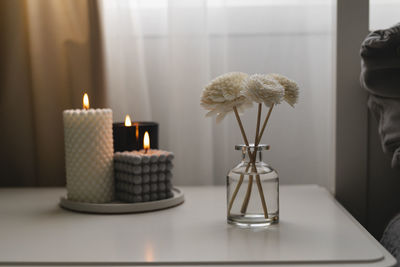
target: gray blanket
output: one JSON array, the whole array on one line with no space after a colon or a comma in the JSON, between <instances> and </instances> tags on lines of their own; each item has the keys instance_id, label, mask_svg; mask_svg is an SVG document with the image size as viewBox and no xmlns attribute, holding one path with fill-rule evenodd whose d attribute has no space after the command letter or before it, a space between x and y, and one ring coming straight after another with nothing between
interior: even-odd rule
<instances>
[{"instance_id":1,"label":"gray blanket","mask_svg":"<svg viewBox=\"0 0 400 267\"><path fill-rule=\"evenodd\" d=\"M368 106L378 120L382 146L385 153L392 157L392 167L400 169L400 23L388 29L375 31L369 34L362 44L361 49L361 84L370 94L368 102Z\"/></svg>"},{"instance_id":2,"label":"gray blanket","mask_svg":"<svg viewBox=\"0 0 400 267\"><path fill-rule=\"evenodd\" d=\"M396 267L400 267L400 214L399 214L389 222L389 223L383 234L381 241L382 245L396 258L397 262Z\"/></svg>"}]
</instances>

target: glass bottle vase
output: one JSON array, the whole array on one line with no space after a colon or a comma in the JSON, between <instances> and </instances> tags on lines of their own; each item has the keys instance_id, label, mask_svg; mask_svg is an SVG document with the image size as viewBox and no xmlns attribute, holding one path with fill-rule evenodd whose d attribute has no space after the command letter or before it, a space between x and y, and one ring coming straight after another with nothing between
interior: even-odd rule
<instances>
[{"instance_id":1,"label":"glass bottle vase","mask_svg":"<svg viewBox=\"0 0 400 267\"><path fill-rule=\"evenodd\" d=\"M235 149L241 151L242 160L239 164L229 171L227 178L227 223L241 227L264 227L279 222L279 177L277 172L269 165L262 161L262 151L269 149L269 145L260 144L256 146L235 145Z\"/></svg>"}]
</instances>

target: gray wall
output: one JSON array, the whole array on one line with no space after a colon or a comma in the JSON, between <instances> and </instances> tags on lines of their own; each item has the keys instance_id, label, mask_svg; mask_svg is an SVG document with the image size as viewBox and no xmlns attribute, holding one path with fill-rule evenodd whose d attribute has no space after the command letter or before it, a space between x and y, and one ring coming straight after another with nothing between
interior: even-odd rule
<instances>
[{"instance_id":1,"label":"gray wall","mask_svg":"<svg viewBox=\"0 0 400 267\"><path fill-rule=\"evenodd\" d=\"M337 0L337 27L336 50L337 55L336 66L336 177L335 181L336 185L335 195L338 200L361 224L366 225L367 217L367 190L368 142L367 138L368 120L367 105L366 107L367 93L361 88L359 79L360 71L360 58L359 54L360 46L365 37L368 33L368 0L356 0L352 1L344 0Z\"/></svg>"}]
</instances>

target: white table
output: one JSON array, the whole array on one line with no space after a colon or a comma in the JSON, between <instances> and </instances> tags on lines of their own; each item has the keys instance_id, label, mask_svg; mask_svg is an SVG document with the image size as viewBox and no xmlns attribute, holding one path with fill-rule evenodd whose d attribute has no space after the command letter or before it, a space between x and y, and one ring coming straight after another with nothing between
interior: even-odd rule
<instances>
[{"instance_id":1,"label":"white table","mask_svg":"<svg viewBox=\"0 0 400 267\"><path fill-rule=\"evenodd\" d=\"M138 214L112 215L101 215L77 213L61 209L58 205L59 198L66 193L63 188L19 189L0 189L0 265L73 266L99 265L106 266L139 266L165 264L169 266L180 265L224 265L246 266L253 264L259 266L393 266L396 260L344 210L325 189L317 186L280 186L281 211L280 224L267 229L252 230L240 229L226 224L225 187L181 187L185 194L185 203L177 207L160 211Z\"/></svg>"}]
</instances>

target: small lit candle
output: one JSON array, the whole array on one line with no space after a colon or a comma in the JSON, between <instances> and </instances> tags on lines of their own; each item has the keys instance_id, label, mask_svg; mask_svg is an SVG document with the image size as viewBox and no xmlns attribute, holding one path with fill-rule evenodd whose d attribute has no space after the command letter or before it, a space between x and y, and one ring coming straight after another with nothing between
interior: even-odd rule
<instances>
[{"instance_id":1,"label":"small lit candle","mask_svg":"<svg viewBox=\"0 0 400 267\"><path fill-rule=\"evenodd\" d=\"M125 120L125 127L131 127L132 125L131 120L129 115L126 115Z\"/></svg>"},{"instance_id":2,"label":"small lit candle","mask_svg":"<svg viewBox=\"0 0 400 267\"><path fill-rule=\"evenodd\" d=\"M147 152L150 148L150 140L148 132L146 130L144 137L143 143L144 153L147 154Z\"/></svg>"},{"instance_id":3,"label":"small lit candle","mask_svg":"<svg viewBox=\"0 0 400 267\"><path fill-rule=\"evenodd\" d=\"M150 149L151 145L150 134L146 131L143 138L143 149L139 151L132 151L116 152L114 155L114 167L116 187L116 199L127 202L145 202L165 199L173 196L171 179L172 175L171 171L173 167L172 160L175 155L171 152L155 149Z\"/></svg>"},{"instance_id":4,"label":"small lit candle","mask_svg":"<svg viewBox=\"0 0 400 267\"><path fill-rule=\"evenodd\" d=\"M148 132L149 138L151 141L151 148L158 149L158 124L154 122L133 122L128 114L125 116L125 122L113 123L113 132L114 148L114 152L130 151L135 150L139 150L144 148L144 144L143 144L145 132Z\"/></svg>"},{"instance_id":5,"label":"small lit candle","mask_svg":"<svg viewBox=\"0 0 400 267\"><path fill-rule=\"evenodd\" d=\"M171 152L154 149L149 149L150 145L150 139L148 133L144 134L144 149L139 151L132 151L116 152L114 155L114 174L116 186L116 199L127 202L145 202L165 199L173 196L172 187L172 170L173 166L172 161L175 155Z\"/></svg>"},{"instance_id":6,"label":"small lit candle","mask_svg":"<svg viewBox=\"0 0 400 267\"><path fill-rule=\"evenodd\" d=\"M83 97L83 108L84 110L88 110L90 106L89 101L88 95L86 92Z\"/></svg>"},{"instance_id":7,"label":"small lit candle","mask_svg":"<svg viewBox=\"0 0 400 267\"><path fill-rule=\"evenodd\" d=\"M104 203L112 201L114 196L113 161L112 117L112 109L89 109L89 99L86 93L83 98L83 109L67 110L63 111L65 151L65 155L67 182L67 195L68 199L79 202Z\"/></svg>"}]
</instances>

